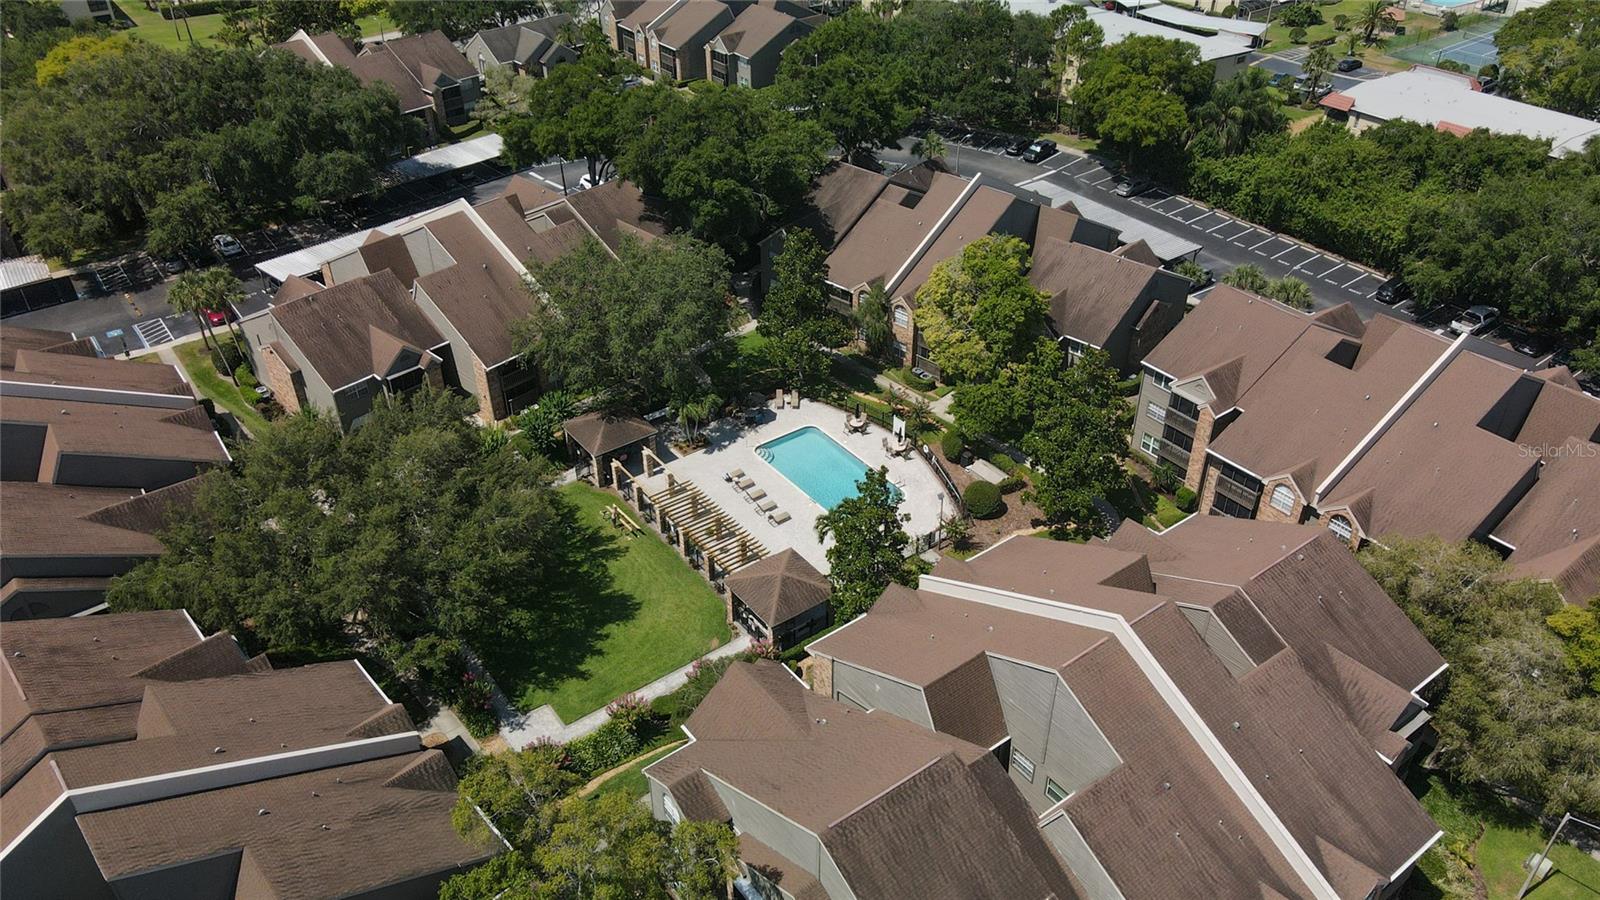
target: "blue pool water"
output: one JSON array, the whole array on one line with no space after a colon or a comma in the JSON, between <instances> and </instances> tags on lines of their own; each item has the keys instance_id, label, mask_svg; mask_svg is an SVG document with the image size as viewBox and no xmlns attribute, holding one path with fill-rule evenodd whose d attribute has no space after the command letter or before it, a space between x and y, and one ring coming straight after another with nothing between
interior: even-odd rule
<instances>
[{"instance_id":1,"label":"blue pool water","mask_svg":"<svg viewBox=\"0 0 1600 900\"><path fill-rule=\"evenodd\" d=\"M868 469L867 465L815 426L807 426L757 446L756 452L824 509L831 510L842 501L856 495L856 486ZM891 485L891 490L898 495L898 490Z\"/></svg>"}]
</instances>

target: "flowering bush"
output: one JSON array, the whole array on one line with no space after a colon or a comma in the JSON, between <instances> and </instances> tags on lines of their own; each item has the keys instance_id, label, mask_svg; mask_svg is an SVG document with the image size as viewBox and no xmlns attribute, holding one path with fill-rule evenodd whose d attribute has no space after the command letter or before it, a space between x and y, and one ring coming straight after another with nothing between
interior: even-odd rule
<instances>
[{"instance_id":1,"label":"flowering bush","mask_svg":"<svg viewBox=\"0 0 1600 900\"><path fill-rule=\"evenodd\" d=\"M776 661L780 658L780 654L776 646L771 641L763 639L753 640L746 652L751 659L763 659Z\"/></svg>"},{"instance_id":2,"label":"flowering bush","mask_svg":"<svg viewBox=\"0 0 1600 900\"><path fill-rule=\"evenodd\" d=\"M475 738L485 738L496 733L499 727L493 704L493 689L487 680L468 670L462 672L457 692L452 704L462 722Z\"/></svg>"}]
</instances>

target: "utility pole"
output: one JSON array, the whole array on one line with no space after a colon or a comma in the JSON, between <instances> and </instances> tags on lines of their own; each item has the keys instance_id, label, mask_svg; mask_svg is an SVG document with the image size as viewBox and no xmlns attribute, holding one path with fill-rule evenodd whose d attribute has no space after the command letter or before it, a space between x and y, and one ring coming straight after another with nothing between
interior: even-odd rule
<instances>
[{"instance_id":1,"label":"utility pole","mask_svg":"<svg viewBox=\"0 0 1600 900\"><path fill-rule=\"evenodd\" d=\"M1554 830L1542 852L1528 860L1529 873L1516 895L1517 900L1521 900L1530 888L1542 865L1548 860L1550 851L1560 833L1569 822L1574 822L1594 830L1600 833L1600 826L1576 817L1567 812Z\"/></svg>"}]
</instances>

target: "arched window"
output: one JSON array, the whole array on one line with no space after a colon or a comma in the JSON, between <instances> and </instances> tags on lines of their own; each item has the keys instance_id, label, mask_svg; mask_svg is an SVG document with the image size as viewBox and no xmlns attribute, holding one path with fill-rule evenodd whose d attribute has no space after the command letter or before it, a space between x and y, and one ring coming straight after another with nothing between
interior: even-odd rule
<instances>
[{"instance_id":1,"label":"arched window","mask_svg":"<svg viewBox=\"0 0 1600 900\"><path fill-rule=\"evenodd\" d=\"M1279 484L1273 488L1270 499L1270 506L1279 512L1287 514L1292 512L1294 505L1294 494L1291 488L1284 484Z\"/></svg>"},{"instance_id":2,"label":"arched window","mask_svg":"<svg viewBox=\"0 0 1600 900\"><path fill-rule=\"evenodd\" d=\"M1328 525L1329 530L1342 541L1350 542L1353 532L1352 524L1349 519L1342 515L1335 515L1329 519Z\"/></svg>"}]
</instances>

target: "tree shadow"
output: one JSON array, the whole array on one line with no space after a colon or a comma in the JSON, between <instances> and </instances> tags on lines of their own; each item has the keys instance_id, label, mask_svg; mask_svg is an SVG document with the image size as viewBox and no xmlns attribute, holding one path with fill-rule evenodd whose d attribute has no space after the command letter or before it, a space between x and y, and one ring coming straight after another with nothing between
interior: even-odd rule
<instances>
[{"instance_id":1,"label":"tree shadow","mask_svg":"<svg viewBox=\"0 0 1600 900\"><path fill-rule=\"evenodd\" d=\"M531 611L529 626L521 633L480 648L485 665L512 704L520 708L521 698L531 690L549 689L567 679L589 677L588 661L596 655L606 627L632 619L642 606L638 598L617 589L608 566L628 552L620 536L604 527L586 523L581 509L574 509L566 519L568 526L560 534L560 545L552 549L552 562L541 583L529 585L523 607Z\"/></svg>"}]
</instances>

